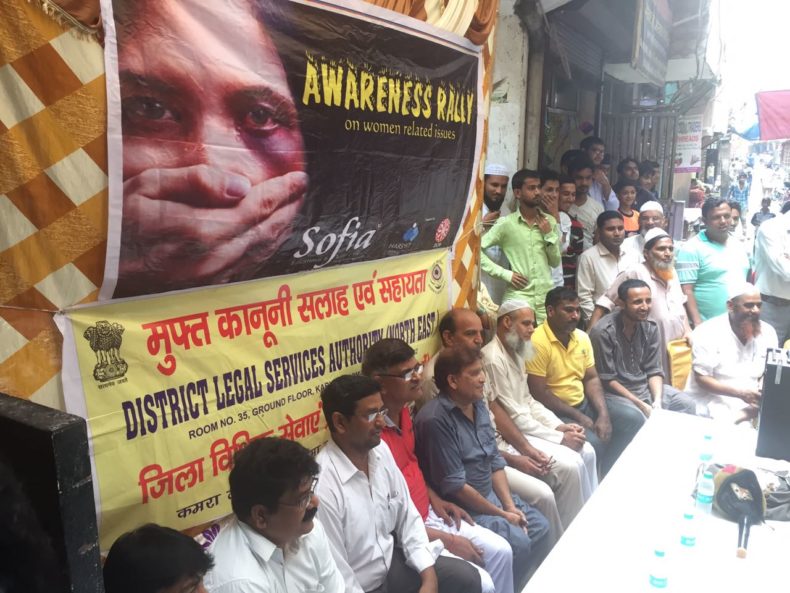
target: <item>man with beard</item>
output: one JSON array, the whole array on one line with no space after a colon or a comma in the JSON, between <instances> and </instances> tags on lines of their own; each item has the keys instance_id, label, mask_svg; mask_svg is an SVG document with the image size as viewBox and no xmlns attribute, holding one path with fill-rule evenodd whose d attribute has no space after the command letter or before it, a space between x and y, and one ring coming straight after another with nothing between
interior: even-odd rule
<instances>
[{"instance_id":1,"label":"man with beard","mask_svg":"<svg viewBox=\"0 0 790 593\"><path fill-rule=\"evenodd\" d=\"M428 484L442 496L456 502L470 513L477 523L503 536L512 547L515 590L520 591L531 573L545 557L551 546L548 523L542 515L510 491L504 469L507 464L497 449L496 438L484 401L485 374L482 365L480 352L465 348L446 348L439 354L435 367L435 381L440 393L420 410L415 419L416 452Z\"/></svg>"},{"instance_id":2,"label":"man with beard","mask_svg":"<svg viewBox=\"0 0 790 593\"><path fill-rule=\"evenodd\" d=\"M508 170L502 165L496 164L487 164L484 173L484 194L482 214L483 233L487 232L497 221L502 215L502 209L506 195L509 176ZM500 303L506 286L504 281L493 277L481 270L481 282L485 287L490 298L496 303ZM495 245L488 248L486 254L490 260L505 269L510 269L510 265L501 248Z\"/></svg>"},{"instance_id":3,"label":"man with beard","mask_svg":"<svg viewBox=\"0 0 790 593\"><path fill-rule=\"evenodd\" d=\"M410 497L408 487L387 445L380 442L387 410L383 406L379 384L369 377L344 375L333 380L321 393L324 414L330 431L330 439L316 458L322 473L316 492L320 499L319 516L332 546L331 552L345 582L345 593L432 593L481 592L481 577L472 565L459 558L437 556L442 546L430 543L421 517Z\"/></svg>"},{"instance_id":4,"label":"man with beard","mask_svg":"<svg viewBox=\"0 0 790 593\"><path fill-rule=\"evenodd\" d=\"M540 174L535 171L523 169L515 173L512 180L513 193L518 203L518 210L500 219L483 237L481 243L481 269L493 277L509 283L502 298L525 298L542 303L546 294L553 286L551 268L561 265L558 224L554 218L541 211ZM487 257L486 250L493 246L499 246L510 263L512 270L507 270ZM545 310L541 307L536 310L539 322L545 317Z\"/></svg>"},{"instance_id":5,"label":"man with beard","mask_svg":"<svg viewBox=\"0 0 790 593\"><path fill-rule=\"evenodd\" d=\"M593 244L593 239L595 232L597 218L605 209L597 202L589 197L589 190L593 180L594 164L586 155L582 155L570 163L568 168L570 177L574 180L576 188L575 202L567 212L582 224L584 232L584 249L589 249ZM542 307L542 302L535 305ZM537 302L533 300L529 302Z\"/></svg>"},{"instance_id":6,"label":"man with beard","mask_svg":"<svg viewBox=\"0 0 790 593\"><path fill-rule=\"evenodd\" d=\"M750 266L748 256L738 241L730 240L730 230L731 208L726 200L712 198L705 201L702 208L702 217L707 228L684 244L678 254L676 267L682 288L687 297L686 307L690 322L696 327L705 320L721 315L727 311L728 286L739 286L745 281Z\"/></svg>"},{"instance_id":7,"label":"man with beard","mask_svg":"<svg viewBox=\"0 0 790 593\"><path fill-rule=\"evenodd\" d=\"M549 292L546 298L547 322L536 329L532 337L536 355L526 363L529 390L532 395L566 423L576 423L585 428L585 436L595 449L601 466L601 475L605 475L645 421L644 417L639 411L619 406L610 406L604 396L602 386L596 371L592 347L588 335L577 328L580 312L578 294L560 286Z\"/></svg>"},{"instance_id":8,"label":"man with beard","mask_svg":"<svg viewBox=\"0 0 790 593\"><path fill-rule=\"evenodd\" d=\"M767 348L777 348L778 342L776 332L770 325L759 318L762 304L760 293L753 285L743 282L739 285L732 285L727 302L727 312L704 322L693 331L692 371L685 391L696 401L698 414L735 423L757 415L761 394L761 381L764 371Z\"/></svg>"},{"instance_id":9,"label":"man with beard","mask_svg":"<svg viewBox=\"0 0 790 593\"><path fill-rule=\"evenodd\" d=\"M656 228L664 228L665 220L663 208L659 202L653 201L647 201L639 210L639 233L626 238L623 242L622 249L639 254L640 261L643 261L643 253L646 233L651 229Z\"/></svg>"},{"instance_id":10,"label":"man with beard","mask_svg":"<svg viewBox=\"0 0 790 593\"><path fill-rule=\"evenodd\" d=\"M643 262L633 265L618 275L610 287L595 303L595 310L589 324L591 330L606 313L615 310L619 286L628 279L636 279L644 281L650 287L652 300L648 319L657 324L661 340L662 365L666 383L671 382L667 345L672 341L684 339L691 343L691 331L684 306L686 297L681 288L674 270L674 241L662 228L653 228L646 232L643 254Z\"/></svg>"},{"instance_id":11,"label":"man with beard","mask_svg":"<svg viewBox=\"0 0 790 593\"><path fill-rule=\"evenodd\" d=\"M534 312L528 303L521 301L506 301L499 309L496 336L482 350L486 375L500 408L506 413L521 433L528 438L531 445L554 459L551 473L543 477L555 492L556 502L565 530L597 486L596 456L593 447L586 440L581 425L564 423L530 395L524 361L534 358L534 349L530 340L535 328Z\"/></svg>"},{"instance_id":12,"label":"man with beard","mask_svg":"<svg viewBox=\"0 0 790 593\"><path fill-rule=\"evenodd\" d=\"M665 386L661 361L662 343L657 325L648 319L652 302L650 287L641 279L628 279L619 284L617 301L618 309L604 316L589 333L593 347L597 372L603 386L608 406L620 406L635 407L648 418L653 408L664 408L675 411L695 414L695 404L687 395L670 386Z\"/></svg>"},{"instance_id":13,"label":"man with beard","mask_svg":"<svg viewBox=\"0 0 790 593\"><path fill-rule=\"evenodd\" d=\"M415 440L410 406L419 396L422 365L416 361L414 349L404 341L396 338L385 338L372 345L365 353L362 365L362 373L378 382L382 399L387 411L382 435L408 485L410 497L424 521L429 541L440 540L445 548L444 554L449 553L475 564L481 576L483 593L513 593L512 549L504 538L475 523L466 512L455 504L445 500L426 484L415 453Z\"/></svg>"},{"instance_id":14,"label":"man with beard","mask_svg":"<svg viewBox=\"0 0 790 593\"><path fill-rule=\"evenodd\" d=\"M550 529L549 537L551 545L563 534L564 530L554 491L548 482L559 486L560 478L550 475L556 472L549 456L532 446L499 403L497 394L486 380L484 387L485 398L482 403L488 407L490 422L497 432L497 445L507 464L505 473L510 489L522 499L539 510L549 523ZM455 308L448 312L440 321L438 328L443 348L425 364L422 375L422 397L417 404L418 410L440 392L434 379L435 364L442 351L449 348L465 348L479 353L483 346L483 332L480 318L468 309Z\"/></svg>"},{"instance_id":15,"label":"man with beard","mask_svg":"<svg viewBox=\"0 0 790 593\"><path fill-rule=\"evenodd\" d=\"M281 593L285 591L321 591L339 593L345 591L343 579L332 557L329 542L322 526L315 518L318 506L315 490L319 468L309 451L294 441L276 438L267 438L252 441L236 454L229 478L231 504L235 515L230 524L221 530L209 549L216 563L203 580L209 593Z\"/></svg>"},{"instance_id":16,"label":"man with beard","mask_svg":"<svg viewBox=\"0 0 790 593\"><path fill-rule=\"evenodd\" d=\"M625 237L623 217L618 211L606 211L598 216L597 223L599 243L583 252L579 259L577 273L577 290L584 319L589 323L594 310L595 302L611 285L616 275L639 261L638 254L621 248Z\"/></svg>"}]
</instances>

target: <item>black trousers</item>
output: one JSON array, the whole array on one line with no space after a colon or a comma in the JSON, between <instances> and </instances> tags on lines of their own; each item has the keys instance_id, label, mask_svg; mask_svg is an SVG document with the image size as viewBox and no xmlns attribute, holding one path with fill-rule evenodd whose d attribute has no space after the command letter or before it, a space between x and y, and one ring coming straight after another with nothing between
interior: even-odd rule
<instances>
[{"instance_id":1,"label":"black trousers","mask_svg":"<svg viewBox=\"0 0 790 593\"><path fill-rule=\"evenodd\" d=\"M439 593L481 593L481 583L480 574L469 562L456 558L439 556L434 566L437 576ZM402 548L395 546L390 568L385 582L378 588L367 593L418 593L421 583L420 575L406 564Z\"/></svg>"}]
</instances>

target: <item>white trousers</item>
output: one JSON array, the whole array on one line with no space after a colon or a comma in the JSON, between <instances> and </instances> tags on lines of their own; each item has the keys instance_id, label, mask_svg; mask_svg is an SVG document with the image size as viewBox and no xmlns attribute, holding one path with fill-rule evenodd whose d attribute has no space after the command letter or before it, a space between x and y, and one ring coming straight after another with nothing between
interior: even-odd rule
<instances>
[{"instance_id":1,"label":"white trousers","mask_svg":"<svg viewBox=\"0 0 790 593\"><path fill-rule=\"evenodd\" d=\"M535 437L529 437L529 442L536 448L555 459L552 469L547 476L540 478L528 475L508 466L505 470L509 485L512 491L543 514L549 523L553 545L562 534L598 485L595 451L589 443L585 443L581 452L574 451L568 447ZM506 449L511 453L517 453L509 444Z\"/></svg>"},{"instance_id":2,"label":"white trousers","mask_svg":"<svg viewBox=\"0 0 790 593\"><path fill-rule=\"evenodd\" d=\"M464 521L460 522L460 527L456 527L454 523L449 526L437 515L431 506L425 521L425 526L440 531L463 537L471 541L473 545L481 549L485 568L472 564L481 575L482 593L514 593L512 549L506 539L480 525L472 525ZM457 557L445 549L441 555Z\"/></svg>"},{"instance_id":3,"label":"white trousers","mask_svg":"<svg viewBox=\"0 0 790 593\"><path fill-rule=\"evenodd\" d=\"M566 446L539 438L529 437L529 441L533 446L551 457L555 459L552 471L544 478L554 491L557 506L564 528L567 529L573 519L598 485L598 481L596 465L596 455L593 447L589 443L585 443L581 452L577 452Z\"/></svg>"},{"instance_id":4,"label":"white trousers","mask_svg":"<svg viewBox=\"0 0 790 593\"><path fill-rule=\"evenodd\" d=\"M511 492L517 495L524 501L539 511L547 520L549 525L548 546L552 548L564 531L554 492L548 484L540 479L522 472L509 466L505 466L505 473Z\"/></svg>"}]
</instances>

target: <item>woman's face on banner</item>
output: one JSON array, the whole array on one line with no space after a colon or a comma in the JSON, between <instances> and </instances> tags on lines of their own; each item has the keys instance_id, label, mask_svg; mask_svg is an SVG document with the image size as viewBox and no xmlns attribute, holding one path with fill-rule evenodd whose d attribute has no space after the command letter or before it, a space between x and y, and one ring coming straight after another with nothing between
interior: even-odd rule
<instances>
[{"instance_id":1,"label":"woman's face on banner","mask_svg":"<svg viewBox=\"0 0 790 593\"><path fill-rule=\"evenodd\" d=\"M178 168L203 164L247 177L253 186L267 179L303 169L303 146L295 107L280 59L270 38L246 2L228 4L193 0L166 0L161 2L146 2L133 13L133 21L119 29L120 47L119 63L124 139L124 180L151 168Z\"/></svg>"}]
</instances>

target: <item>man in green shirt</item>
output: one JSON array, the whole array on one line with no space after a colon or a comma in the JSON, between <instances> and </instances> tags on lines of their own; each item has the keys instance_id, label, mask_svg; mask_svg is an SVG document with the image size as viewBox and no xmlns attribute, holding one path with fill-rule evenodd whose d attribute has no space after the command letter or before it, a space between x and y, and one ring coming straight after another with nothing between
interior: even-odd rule
<instances>
[{"instance_id":1,"label":"man in green shirt","mask_svg":"<svg viewBox=\"0 0 790 593\"><path fill-rule=\"evenodd\" d=\"M499 219L496 223L482 238L481 267L484 272L491 276L505 281L508 285L502 300L519 299L535 304L537 322L542 323L545 318L544 297L553 286L551 268L561 264L560 241L557 220L541 211L540 174L535 171L523 169L514 174L512 180L513 193L519 207L517 211ZM500 246L510 264L511 270L506 269L492 261L484 251L492 246Z\"/></svg>"}]
</instances>

